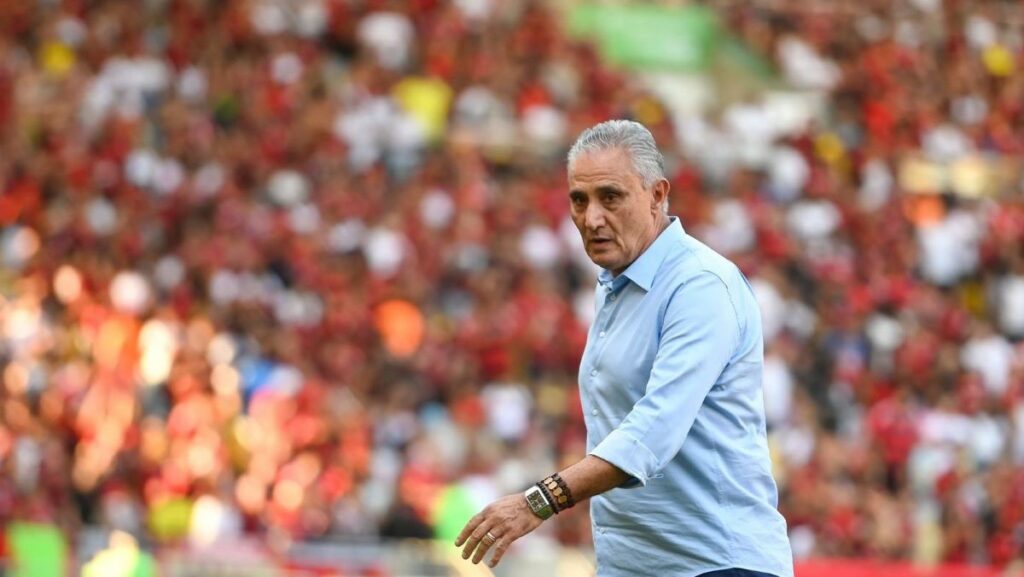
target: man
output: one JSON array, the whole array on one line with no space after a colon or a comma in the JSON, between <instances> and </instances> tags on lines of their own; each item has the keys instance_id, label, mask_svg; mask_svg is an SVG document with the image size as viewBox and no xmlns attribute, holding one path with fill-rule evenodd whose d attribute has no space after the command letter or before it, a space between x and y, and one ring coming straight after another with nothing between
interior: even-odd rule
<instances>
[{"instance_id":1,"label":"man","mask_svg":"<svg viewBox=\"0 0 1024 577\"><path fill-rule=\"evenodd\" d=\"M600 268L595 317L580 366L579 385L588 434L586 458L521 493L497 500L469 521L455 542L477 564L492 546L491 566L496 566L512 541L533 530L551 515L589 497L598 576L792 576L793 569L785 522L777 510L777 490L770 471L761 383L763 348L759 309L745 278L733 264L684 232L677 218L667 216L668 181L664 178L662 157L649 131L637 122L613 120L588 128L571 148L568 158L571 213L589 256Z\"/></svg>"}]
</instances>

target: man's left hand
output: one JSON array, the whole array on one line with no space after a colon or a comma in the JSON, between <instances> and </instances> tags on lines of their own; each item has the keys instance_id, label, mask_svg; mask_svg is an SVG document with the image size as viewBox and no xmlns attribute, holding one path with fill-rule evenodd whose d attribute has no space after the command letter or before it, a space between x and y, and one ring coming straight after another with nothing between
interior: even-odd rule
<instances>
[{"instance_id":1,"label":"man's left hand","mask_svg":"<svg viewBox=\"0 0 1024 577\"><path fill-rule=\"evenodd\" d=\"M489 548L493 546L494 552L488 566L495 567L512 542L537 528L543 521L531 511L523 494L513 494L494 501L479 513L469 520L455 541L456 548L465 544L462 557L468 559L473 556L472 562L477 565L483 558Z\"/></svg>"}]
</instances>

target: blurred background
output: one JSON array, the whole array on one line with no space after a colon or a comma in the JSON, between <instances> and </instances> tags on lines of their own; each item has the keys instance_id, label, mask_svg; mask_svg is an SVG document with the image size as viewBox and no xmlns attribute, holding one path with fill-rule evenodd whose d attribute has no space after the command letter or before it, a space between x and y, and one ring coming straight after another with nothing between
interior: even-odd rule
<instances>
[{"instance_id":1,"label":"blurred background","mask_svg":"<svg viewBox=\"0 0 1024 577\"><path fill-rule=\"evenodd\" d=\"M770 0L702 2L613 2L464 0L0 0L0 574L9 576L490 576L457 557L451 540L475 510L581 458L586 447L575 376L592 313L595 272L568 217L564 154L580 130L608 118L634 118L650 127L664 152L672 188L670 208L690 233L734 260L749 277L762 308L766 343L764 393L775 472L799 575L1012 575L1024 561L1024 3L998 0ZM595 572L586 506L569 511L517 543L495 574L589 576Z\"/></svg>"}]
</instances>

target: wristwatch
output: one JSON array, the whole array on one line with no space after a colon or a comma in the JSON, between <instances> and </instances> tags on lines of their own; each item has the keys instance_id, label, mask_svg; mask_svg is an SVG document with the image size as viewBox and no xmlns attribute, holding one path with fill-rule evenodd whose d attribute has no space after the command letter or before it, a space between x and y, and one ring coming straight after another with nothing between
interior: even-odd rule
<instances>
[{"instance_id":1,"label":"wristwatch","mask_svg":"<svg viewBox=\"0 0 1024 577\"><path fill-rule=\"evenodd\" d=\"M547 519L554 515L555 511L553 506L540 488L536 484L525 491L524 495L531 510L536 516L543 520Z\"/></svg>"}]
</instances>

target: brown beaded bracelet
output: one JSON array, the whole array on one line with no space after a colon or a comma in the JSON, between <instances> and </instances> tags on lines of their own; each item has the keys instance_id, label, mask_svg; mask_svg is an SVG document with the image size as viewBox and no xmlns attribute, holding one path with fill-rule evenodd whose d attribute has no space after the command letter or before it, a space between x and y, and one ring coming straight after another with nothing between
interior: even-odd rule
<instances>
[{"instance_id":1,"label":"brown beaded bracelet","mask_svg":"<svg viewBox=\"0 0 1024 577\"><path fill-rule=\"evenodd\" d=\"M552 504L557 512L573 507L575 502L567 485L557 472L543 480L540 484L552 498Z\"/></svg>"}]
</instances>

